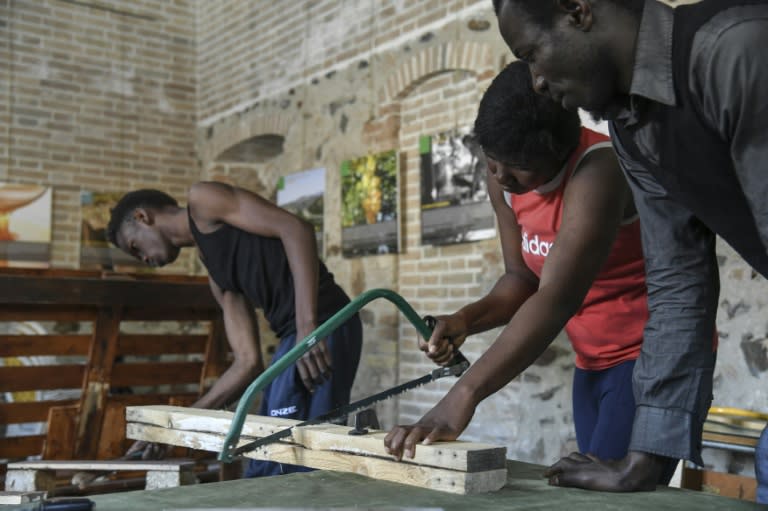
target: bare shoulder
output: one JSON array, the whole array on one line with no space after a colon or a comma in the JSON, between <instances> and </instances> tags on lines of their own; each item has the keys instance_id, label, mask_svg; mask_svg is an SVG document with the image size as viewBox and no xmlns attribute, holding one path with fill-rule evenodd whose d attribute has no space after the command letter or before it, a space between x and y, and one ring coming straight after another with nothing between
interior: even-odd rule
<instances>
[{"instance_id":1,"label":"bare shoulder","mask_svg":"<svg viewBox=\"0 0 768 511\"><path fill-rule=\"evenodd\" d=\"M188 206L190 214L197 224L202 224L201 227L206 224L211 225L218 223L219 219L226 213L227 209L232 203L232 198L235 192L233 187L224 183L208 181L204 181L193 184L190 188L188 194Z\"/></svg>"},{"instance_id":2,"label":"bare shoulder","mask_svg":"<svg viewBox=\"0 0 768 511\"><path fill-rule=\"evenodd\" d=\"M628 218L635 215L634 206L630 189L613 149L609 147L602 147L589 152L579 163L567 185L565 199L569 209L575 208L584 211L605 211L609 210L618 213L619 218Z\"/></svg>"},{"instance_id":3,"label":"bare shoulder","mask_svg":"<svg viewBox=\"0 0 768 511\"><path fill-rule=\"evenodd\" d=\"M624 176L615 153L612 147L600 147L589 152L582 158L574 172L574 176L572 180L575 183L581 183L588 182L591 186L606 187L618 187L622 189L626 186Z\"/></svg>"},{"instance_id":4,"label":"bare shoulder","mask_svg":"<svg viewBox=\"0 0 768 511\"><path fill-rule=\"evenodd\" d=\"M234 193L234 188L225 183L210 181L202 181L194 184L189 188L188 197L189 203L196 207L200 206L204 206L209 203L215 203L221 200L225 200Z\"/></svg>"}]
</instances>

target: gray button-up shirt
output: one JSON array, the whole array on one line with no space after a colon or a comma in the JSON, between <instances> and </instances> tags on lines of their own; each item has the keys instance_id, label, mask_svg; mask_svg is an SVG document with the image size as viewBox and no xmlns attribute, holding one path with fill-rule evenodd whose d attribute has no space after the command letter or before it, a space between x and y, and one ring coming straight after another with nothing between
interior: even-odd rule
<instances>
[{"instance_id":1,"label":"gray button-up shirt","mask_svg":"<svg viewBox=\"0 0 768 511\"><path fill-rule=\"evenodd\" d=\"M701 430L711 401L714 358L712 347L719 290L719 279L714 247L714 235L685 208L670 199L661 184L614 139L615 149L630 184L641 219L646 265L650 317L645 332L642 352L635 369L634 386L637 407L630 449L691 460L701 465ZM763 245L768 247L768 5L734 6L720 13L699 29L693 41L689 74L691 96L704 123L730 144L733 163L758 227ZM633 126L633 138L643 155L658 165L658 125L643 119L643 109L650 101L672 106L677 104L672 68L673 9L655 0L647 0L638 36L630 95L630 108L612 122ZM717 208L718 204L704 204L705 208Z\"/></svg>"}]
</instances>

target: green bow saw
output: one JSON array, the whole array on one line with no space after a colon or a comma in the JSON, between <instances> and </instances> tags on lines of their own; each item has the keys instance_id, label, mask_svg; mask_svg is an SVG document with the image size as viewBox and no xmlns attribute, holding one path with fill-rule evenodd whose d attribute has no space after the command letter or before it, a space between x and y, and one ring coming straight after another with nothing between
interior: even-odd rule
<instances>
[{"instance_id":1,"label":"green bow saw","mask_svg":"<svg viewBox=\"0 0 768 511\"><path fill-rule=\"evenodd\" d=\"M345 306L311 333L272 365L251 383L240 399L222 448L218 456L219 461L232 462L235 458L235 452L246 417L258 392L259 392L282 372L307 352L321 339L326 337L356 313L363 307L374 299L385 298L395 305L413 325L424 339L428 340L431 335L431 328L419 316L415 311L399 294L387 289L373 289L362 293Z\"/></svg>"}]
</instances>

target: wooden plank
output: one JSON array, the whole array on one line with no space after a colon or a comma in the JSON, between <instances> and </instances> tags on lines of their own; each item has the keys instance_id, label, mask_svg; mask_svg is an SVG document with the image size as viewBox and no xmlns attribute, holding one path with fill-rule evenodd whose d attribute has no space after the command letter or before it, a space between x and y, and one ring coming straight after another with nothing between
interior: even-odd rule
<instances>
[{"instance_id":1,"label":"wooden plank","mask_svg":"<svg viewBox=\"0 0 768 511\"><path fill-rule=\"evenodd\" d=\"M42 453L45 435L32 435L32 436L0 438L0 459L12 459L25 458L31 455L38 455Z\"/></svg>"},{"instance_id":2,"label":"wooden plank","mask_svg":"<svg viewBox=\"0 0 768 511\"><path fill-rule=\"evenodd\" d=\"M118 340L117 355L134 355L139 356L169 354L177 354L204 353L207 335L178 335L156 334L134 335L122 334Z\"/></svg>"},{"instance_id":3,"label":"wooden plank","mask_svg":"<svg viewBox=\"0 0 768 511\"><path fill-rule=\"evenodd\" d=\"M766 421L756 420L744 420L736 421L732 419L716 417L710 416L705 420L704 427L704 431L719 433L733 434L745 436L752 436L759 437L766 425Z\"/></svg>"},{"instance_id":4,"label":"wooden plank","mask_svg":"<svg viewBox=\"0 0 768 511\"><path fill-rule=\"evenodd\" d=\"M143 460L139 461L125 460L42 460L13 462L8 464L8 470L60 470L83 471L171 471L178 472L184 469L194 467L195 462L188 459L167 459L163 460Z\"/></svg>"},{"instance_id":5,"label":"wooden plank","mask_svg":"<svg viewBox=\"0 0 768 511\"><path fill-rule=\"evenodd\" d=\"M0 357L32 356L45 355L74 356L84 356L88 354L90 342L90 336L84 335L2 335L0 339Z\"/></svg>"},{"instance_id":6,"label":"wooden plank","mask_svg":"<svg viewBox=\"0 0 768 511\"><path fill-rule=\"evenodd\" d=\"M737 435L711 432L705 430L702 435L702 440L717 442L721 442L730 444L741 445L751 447L756 447L759 437Z\"/></svg>"},{"instance_id":7,"label":"wooden plank","mask_svg":"<svg viewBox=\"0 0 768 511\"><path fill-rule=\"evenodd\" d=\"M65 269L59 268L16 268L2 267L0 270L0 276L23 276L46 277L69 277L92 278L101 278L101 272L94 270Z\"/></svg>"},{"instance_id":8,"label":"wooden plank","mask_svg":"<svg viewBox=\"0 0 768 511\"><path fill-rule=\"evenodd\" d=\"M117 344L122 316L120 307L105 307L100 309L94 327L91 349L89 353L85 379L79 407L78 429L75 441L75 457L83 459L95 458L98 447L98 442L103 424L103 418L106 399L111 387L112 371L116 356Z\"/></svg>"},{"instance_id":9,"label":"wooden plank","mask_svg":"<svg viewBox=\"0 0 768 511\"><path fill-rule=\"evenodd\" d=\"M756 497L757 483L755 478L734 474L729 474L706 470L701 470L684 467L682 477L681 487L704 492L743 500L754 501Z\"/></svg>"},{"instance_id":10,"label":"wooden plank","mask_svg":"<svg viewBox=\"0 0 768 511\"><path fill-rule=\"evenodd\" d=\"M317 451L290 444L276 443L247 454L248 458L295 464L320 469L354 473L373 478L435 490L459 494L471 494L495 491L503 487L507 478L506 468L476 472L464 472L397 462L392 460L332 451ZM219 451L223 445L225 435L169 429L158 426L128 422L127 437L134 439L184 446L209 451ZM240 444L250 439L245 438Z\"/></svg>"},{"instance_id":11,"label":"wooden plank","mask_svg":"<svg viewBox=\"0 0 768 511\"><path fill-rule=\"evenodd\" d=\"M40 491L30 491L26 492L20 491L4 491L0 493L0 505L14 505L30 503L44 499L47 493Z\"/></svg>"},{"instance_id":12,"label":"wooden plank","mask_svg":"<svg viewBox=\"0 0 768 511\"><path fill-rule=\"evenodd\" d=\"M412 464L469 472L505 468L505 447L470 442L456 441L417 446L413 460L404 457L403 463ZM130 423L148 424L182 431L215 433L223 436L229 431L233 412L164 406L148 406L144 407L127 407L126 420ZM350 427L326 424L295 428L293 435L287 440L311 449L337 451L391 459L384 449L383 439L386 432L375 432L360 436L349 436ZM294 425L300 421L280 418L248 415L243 428L243 436L254 438L262 437Z\"/></svg>"},{"instance_id":13,"label":"wooden plank","mask_svg":"<svg viewBox=\"0 0 768 511\"><path fill-rule=\"evenodd\" d=\"M146 472L146 482L145 489L150 490L179 487L183 485L196 484L196 478L190 467L189 469L178 471L154 470L150 470Z\"/></svg>"},{"instance_id":14,"label":"wooden plank","mask_svg":"<svg viewBox=\"0 0 768 511\"><path fill-rule=\"evenodd\" d=\"M0 280L0 304L47 304L74 303L97 306L110 306L139 305L143 307L166 306L171 302L176 307L188 307L213 308L217 306L208 285L197 282L169 281L165 280L99 279L72 277L51 278L44 276L31 276L1 275Z\"/></svg>"},{"instance_id":15,"label":"wooden plank","mask_svg":"<svg viewBox=\"0 0 768 511\"><path fill-rule=\"evenodd\" d=\"M189 383L198 384L202 367L202 362L153 362L149 363L124 363L116 364L112 372L111 387L118 387Z\"/></svg>"},{"instance_id":16,"label":"wooden plank","mask_svg":"<svg viewBox=\"0 0 768 511\"><path fill-rule=\"evenodd\" d=\"M201 395L205 392L211 381L215 381L220 375L224 373L229 365L227 362L227 356L230 350L227 340L223 320L219 318L209 324L209 332L206 342L204 360L204 365L200 376L199 391Z\"/></svg>"},{"instance_id":17,"label":"wooden plank","mask_svg":"<svg viewBox=\"0 0 768 511\"><path fill-rule=\"evenodd\" d=\"M29 305L10 304L3 304L0 308L0 321L94 321L97 316L97 307L93 306L85 306L57 304L48 304L39 306Z\"/></svg>"},{"instance_id":18,"label":"wooden plank","mask_svg":"<svg viewBox=\"0 0 768 511\"><path fill-rule=\"evenodd\" d=\"M49 409L47 421L47 435L43 450L43 458L51 460L60 459L71 459L74 455L74 451L77 433L77 423L79 415L79 404L68 406L54 406Z\"/></svg>"},{"instance_id":19,"label":"wooden plank","mask_svg":"<svg viewBox=\"0 0 768 511\"><path fill-rule=\"evenodd\" d=\"M0 424L9 424L31 422L43 422L47 420L49 408L53 406L67 406L78 403L76 400L63 400L59 401L16 402L10 403L0 403ZM156 403L161 401L154 401Z\"/></svg>"},{"instance_id":20,"label":"wooden plank","mask_svg":"<svg viewBox=\"0 0 768 511\"><path fill-rule=\"evenodd\" d=\"M124 406L138 406L147 405L170 404L174 404L173 401L183 402L187 405L193 403L200 396L196 393L155 394L118 394L109 396L109 401L114 404Z\"/></svg>"},{"instance_id":21,"label":"wooden plank","mask_svg":"<svg viewBox=\"0 0 768 511\"><path fill-rule=\"evenodd\" d=\"M55 489L56 483L54 474L50 471L22 470L13 470L9 469L6 475L5 486L5 490L16 491L44 491L52 493Z\"/></svg>"},{"instance_id":22,"label":"wooden plank","mask_svg":"<svg viewBox=\"0 0 768 511\"><path fill-rule=\"evenodd\" d=\"M112 281L169 282L203 285L208 286L208 278L204 276L195 276L179 274L157 273L137 273L117 272L102 270L67 269L57 268L16 268L2 267L0 271L0 279L7 277L18 277L25 276L29 277L57 279L67 278L88 279Z\"/></svg>"},{"instance_id":23,"label":"wooden plank","mask_svg":"<svg viewBox=\"0 0 768 511\"><path fill-rule=\"evenodd\" d=\"M12 392L36 390L71 389L81 389L84 375L84 365L52 365L50 366L33 366L3 367L0 371L0 387L5 391Z\"/></svg>"},{"instance_id":24,"label":"wooden plank","mask_svg":"<svg viewBox=\"0 0 768 511\"><path fill-rule=\"evenodd\" d=\"M98 445L96 455L96 459L113 459L122 457L130 446L130 442L125 437L126 422L125 419L125 409L124 405L118 404L109 399L106 404L106 408L103 421L108 427L102 428L101 434L98 439Z\"/></svg>"},{"instance_id":25,"label":"wooden plank","mask_svg":"<svg viewBox=\"0 0 768 511\"><path fill-rule=\"evenodd\" d=\"M146 308L139 306L126 306L123 310L123 320L170 321L209 321L214 320L221 314L219 307L203 307L199 308L187 307L167 307Z\"/></svg>"}]
</instances>

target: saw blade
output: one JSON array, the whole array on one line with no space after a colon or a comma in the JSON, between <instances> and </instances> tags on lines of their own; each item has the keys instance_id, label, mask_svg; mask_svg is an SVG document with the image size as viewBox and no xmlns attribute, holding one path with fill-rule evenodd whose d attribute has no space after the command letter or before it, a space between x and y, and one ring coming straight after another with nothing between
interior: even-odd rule
<instances>
[{"instance_id":1,"label":"saw blade","mask_svg":"<svg viewBox=\"0 0 768 511\"><path fill-rule=\"evenodd\" d=\"M363 399L357 401L337 408L327 413L312 419L301 422L282 430L241 446L235 449L233 454L236 456L252 451L260 447L290 436L294 428L330 422L334 420L343 418L353 413L366 408L374 404L430 382L435 379L435 373L429 373L421 377L391 388Z\"/></svg>"}]
</instances>

